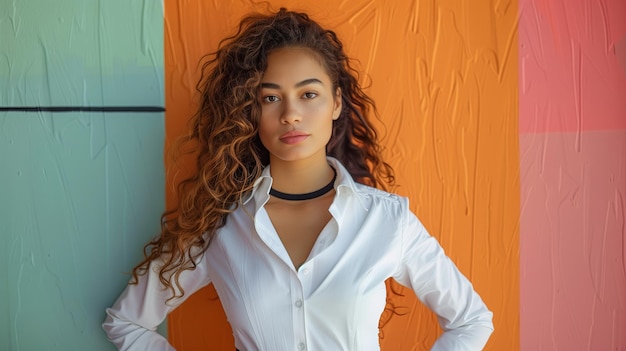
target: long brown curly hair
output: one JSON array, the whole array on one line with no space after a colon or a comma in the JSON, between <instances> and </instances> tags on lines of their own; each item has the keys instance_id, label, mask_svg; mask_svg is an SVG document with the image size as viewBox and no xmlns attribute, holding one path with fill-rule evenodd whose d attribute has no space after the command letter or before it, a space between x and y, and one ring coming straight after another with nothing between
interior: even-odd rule
<instances>
[{"instance_id":1,"label":"long brown curly hair","mask_svg":"<svg viewBox=\"0 0 626 351\"><path fill-rule=\"evenodd\" d=\"M237 33L221 41L217 51L207 56L197 88L200 95L200 103L197 111L190 121L190 132L180 142L193 150L196 173L178 183L177 190L179 199L177 208L164 212L161 218L161 234L144 247L144 260L131 271L135 282L139 275L145 274L152 261L160 259L159 274L161 282L176 298L185 294L178 280L183 271L195 268L197 258L204 253L218 229L224 225L229 214L236 209L269 162L269 153L261 143L257 133L260 110L257 94L263 73L267 66L267 56L273 50L286 47L302 47L310 49L318 55L333 84L333 89L342 88L342 110L339 118L333 122L332 136L327 146L327 154L338 159L357 182L384 189L394 184L394 174L390 166L381 159L381 149L376 131L370 122L370 117L378 118L373 100L365 94L358 82L358 74L344 52L342 43L334 32L323 28L305 14L282 9L270 15L255 14L242 18Z\"/></svg>"}]
</instances>

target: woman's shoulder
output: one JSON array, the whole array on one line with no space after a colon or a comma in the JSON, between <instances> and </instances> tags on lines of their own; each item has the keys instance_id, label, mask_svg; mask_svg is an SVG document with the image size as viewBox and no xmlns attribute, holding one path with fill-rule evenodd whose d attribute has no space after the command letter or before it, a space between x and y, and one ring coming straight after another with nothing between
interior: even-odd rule
<instances>
[{"instance_id":1,"label":"woman's shoulder","mask_svg":"<svg viewBox=\"0 0 626 351\"><path fill-rule=\"evenodd\" d=\"M406 206L408 203L408 198L404 196L398 194L385 191L374 187L359 183L355 183L354 189L358 195L371 198L380 201L394 203L401 206Z\"/></svg>"},{"instance_id":2,"label":"woman's shoulder","mask_svg":"<svg viewBox=\"0 0 626 351\"><path fill-rule=\"evenodd\" d=\"M338 160L329 156L328 159L331 165L336 168L340 176L339 188L349 188L354 195L364 200L371 199L380 202L393 203L406 206L408 200L406 197L367 185L356 181L342 163Z\"/></svg>"}]
</instances>

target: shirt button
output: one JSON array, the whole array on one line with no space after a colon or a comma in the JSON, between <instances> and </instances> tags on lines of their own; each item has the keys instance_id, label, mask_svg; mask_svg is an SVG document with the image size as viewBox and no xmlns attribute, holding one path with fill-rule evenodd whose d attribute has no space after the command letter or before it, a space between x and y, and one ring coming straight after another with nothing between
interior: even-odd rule
<instances>
[{"instance_id":1,"label":"shirt button","mask_svg":"<svg viewBox=\"0 0 626 351\"><path fill-rule=\"evenodd\" d=\"M304 343L302 343L302 342L298 344L298 350L305 350L306 347Z\"/></svg>"},{"instance_id":2,"label":"shirt button","mask_svg":"<svg viewBox=\"0 0 626 351\"><path fill-rule=\"evenodd\" d=\"M298 308L302 307L303 305L303 304L302 300L298 300L295 302L295 306Z\"/></svg>"},{"instance_id":3,"label":"shirt button","mask_svg":"<svg viewBox=\"0 0 626 351\"><path fill-rule=\"evenodd\" d=\"M302 273L305 275L308 275L309 273L310 272L308 268L304 268L306 269L303 269Z\"/></svg>"},{"instance_id":4,"label":"shirt button","mask_svg":"<svg viewBox=\"0 0 626 351\"><path fill-rule=\"evenodd\" d=\"M321 240L320 240L319 244L322 245L323 245L327 242L323 239Z\"/></svg>"}]
</instances>

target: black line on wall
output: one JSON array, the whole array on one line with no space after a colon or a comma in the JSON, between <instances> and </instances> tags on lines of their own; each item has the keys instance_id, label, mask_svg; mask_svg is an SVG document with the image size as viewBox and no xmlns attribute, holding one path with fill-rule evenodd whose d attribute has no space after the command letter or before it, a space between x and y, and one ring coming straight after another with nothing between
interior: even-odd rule
<instances>
[{"instance_id":1,"label":"black line on wall","mask_svg":"<svg viewBox=\"0 0 626 351\"><path fill-rule=\"evenodd\" d=\"M164 112L166 108L158 106L35 106L13 107L4 107L0 106L0 111L34 112L141 112Z\"/></svg>"}]
</instances>

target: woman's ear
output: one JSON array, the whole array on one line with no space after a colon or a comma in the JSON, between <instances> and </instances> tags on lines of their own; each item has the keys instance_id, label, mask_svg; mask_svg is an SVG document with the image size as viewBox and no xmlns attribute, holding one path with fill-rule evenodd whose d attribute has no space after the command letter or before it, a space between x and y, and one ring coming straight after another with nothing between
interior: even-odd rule
<instances>
[{"instance_id":1,"label":"woman's ear","mask_svg":"<svg viewBox=\"0 0 626 351\"><path fill-rule=\"evenodd\" d=\"M336 120L340 117L342 109L342 95L341 88L337 87L334 99L334 107L332 119Z\"/></svg>"}]
</instances>

